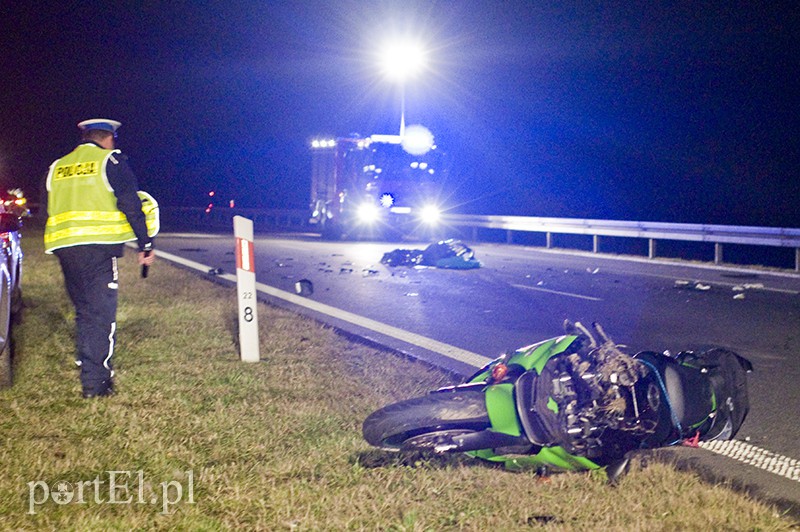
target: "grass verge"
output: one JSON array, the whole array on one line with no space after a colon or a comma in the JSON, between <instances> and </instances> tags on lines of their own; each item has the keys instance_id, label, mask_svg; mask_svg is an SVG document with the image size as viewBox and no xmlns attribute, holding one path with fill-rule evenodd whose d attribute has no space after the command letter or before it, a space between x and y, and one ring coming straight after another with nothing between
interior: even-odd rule
<instances>
[{"instance_id":1,"label":"grass verge","mask_svg":"<svg viewBox=\"0 0 800 532\"><path fill-rule=\"evenodd\" d=\"M222 529L303 530L519 530L531 528L645 530L785 530L797 525L770 507L661 464L636 469L616 487L609 487L603 474L561 474L542 481L532 472L513 473L459 456L437 459L399 456L370 448L361 438L360 422L373 410L393 400L414 396L447 382L447 377L428 367L346 339L318 323L267 305L258 305L262 363L242 364L237 358L235 290L204 281L196 275L159 261L146 281L139 278L132 252L121 261L121 283L116 360L118 395L108 399L83 401L73 360L73 312L66 295L56 259L43 255L40 230L25 228L24 318L15 331L15 385L0 395L0 529L140 530L149 529L216 530Z\"/></svg>"}]
</instances>

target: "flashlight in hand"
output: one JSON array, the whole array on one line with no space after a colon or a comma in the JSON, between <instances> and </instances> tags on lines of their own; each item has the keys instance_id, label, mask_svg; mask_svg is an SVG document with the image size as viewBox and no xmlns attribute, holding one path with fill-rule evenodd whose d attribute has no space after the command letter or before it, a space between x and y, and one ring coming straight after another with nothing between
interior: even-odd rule
<instances>
[{"instance_id":1,"label":"flashlight in hand","mask_svg":"<svg viewBox=\"0 0 800 532\"><path fill-rule=\"evenodd\" d=\"M141 278L148 278L149 269L149 265L141 265ZM146 257L150 256L152 252L152 243L147 243L143 251Z\"/></svg>"}]
</instances>

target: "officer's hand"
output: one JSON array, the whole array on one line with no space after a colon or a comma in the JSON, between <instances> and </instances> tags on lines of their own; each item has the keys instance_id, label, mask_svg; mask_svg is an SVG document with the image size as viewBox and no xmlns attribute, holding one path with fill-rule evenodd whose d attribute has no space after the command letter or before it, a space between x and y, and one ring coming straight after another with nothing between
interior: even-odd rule
<instances>
[{"instance_id":1,"label":"officer's hand","mask_svg":"<svg viewBox=\"0 0 800 532\"><path fill-rule=\"evenodd\" d=\"M155 250L151 250L147 252L141 251L138 254L138 264L144 266L149 266L153 264L155 260Z\"/></svg>"}]
</instances>

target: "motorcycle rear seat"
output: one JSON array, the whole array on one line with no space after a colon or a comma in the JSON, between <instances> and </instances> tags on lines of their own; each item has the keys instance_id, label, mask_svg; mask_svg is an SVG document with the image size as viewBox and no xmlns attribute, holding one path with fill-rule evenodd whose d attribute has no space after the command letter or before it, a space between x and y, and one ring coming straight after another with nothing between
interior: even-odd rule
<instances>
[{"instance_id":1,"label":"motorcycle rear seat","mask_svg":"<svg viewBox=\"0 0 800 532\"><path fill-rule=\"evenodd\" d=\"M673 359L654 353L638 353L635 358L647 362L657 369L665 386L672 412L680 425L683 432L682 437L687 435L691 428L700 425L708 418L714 399L710 381L699 369L682 365Z\"/></svg>"}]
</instances>

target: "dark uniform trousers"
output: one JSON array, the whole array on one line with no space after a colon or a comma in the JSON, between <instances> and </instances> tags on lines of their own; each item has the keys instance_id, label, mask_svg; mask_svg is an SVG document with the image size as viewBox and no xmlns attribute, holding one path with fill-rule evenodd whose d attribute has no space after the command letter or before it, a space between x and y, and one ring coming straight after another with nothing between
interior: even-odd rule
<instances>
[{"instance_id":1,"label":"dark uniform trousers","mask_svg":"<svg viewBox=\"0 0 800 532\"><path fill-rule=\"evenodd\" d=\"M76 341L77 353L76 358L81 364L81 381L84 393L103 393L112 383L112 356L114 352L118 290L117 256L120 251L121 245L82 245L55 250L63 271L67 291L76 311Z\"/></svg>"}]
</instances>

